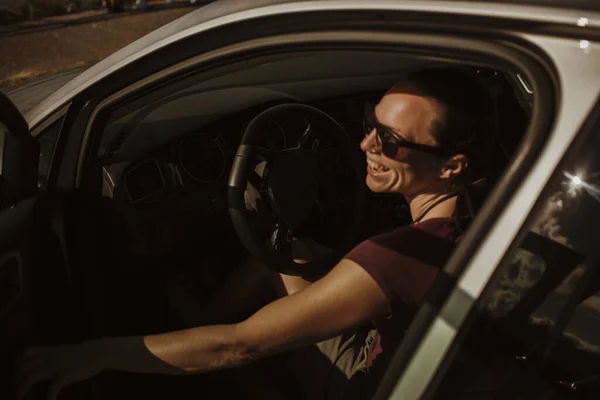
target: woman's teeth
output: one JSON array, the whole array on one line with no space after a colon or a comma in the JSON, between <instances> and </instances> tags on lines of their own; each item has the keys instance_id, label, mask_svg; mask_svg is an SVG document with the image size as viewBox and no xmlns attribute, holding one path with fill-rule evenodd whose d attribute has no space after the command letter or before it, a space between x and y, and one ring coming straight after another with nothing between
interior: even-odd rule
<instances>
[{"instance_id":1,"label":"woman's teeth","mask_svg":"<svg viewBox=\"0 0 600 400\"><path fill-rule=\"evenodd\" d=\"M369 159L367 159L367 163L371 168L373 170L376 172L383 172L388 171L388 168L380 164L374 162Z\"/></svg>"}]
</instances>

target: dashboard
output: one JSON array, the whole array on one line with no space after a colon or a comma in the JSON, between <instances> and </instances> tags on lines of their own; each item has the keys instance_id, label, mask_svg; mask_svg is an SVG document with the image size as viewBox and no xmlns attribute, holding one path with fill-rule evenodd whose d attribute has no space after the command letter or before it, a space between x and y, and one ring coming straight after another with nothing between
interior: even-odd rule
<instances>
[{"instance_id":1,"label":"dashboard","mask_svg":"<svg viewBox=\"0 0 600 400\"><path fill-rule=\"evenodd\" d=\"M197 243L203 243L203 248L216 249L233 238L226 205L225 191L227 180L239 138L233 138L217 130L208 129L193 132L154 151L149 156L108 171L114 174L107 177L109 181L117 182L111 194L115 204L126 218L134 239L134 253L150 258L165 256L188 257L187 250L197 248Z\"/></svg>"},{"instance_id":2,"label":"dashboard","mask_svg":"<svg viewBox=\"0 0 600 400\"><path fill-rule=\"evenodd\" d=\"M168 190L181 192L180 194L199 191L203 191L212 202L219 196L220 183L226 178L225 174L231 163L234 147L227 147L222 135L202 132L197 132L183 138L154 153L151 157L130 164L123 173L123 188L129 201L139 208L164 200Z\"/></svg>"},{"instance_id":3,"label":"dashboard","mask_svg":"<svg viewBox=\"0 0 600 400\"><path fill-rule=\"evenodd\" d=\"M188 131L167 143L154 147L135 160L115 162L104 167L104 195L112 198L128 221L137 239L134 247L137 253L150 257L189 254L201 249L205 252L222 252L223 248L236 248L239 253L246 253L234 230L229 217L226 195L227 182L235 154L246 126L262 111L289 100L269 101L214 119L210 123L199 125L190 124ZM345 167L340 161L335 148L324 141L319 148L319 174L328 178L319 188L322 214L312 220L304 234L332 247L347 218L344 202L352 195L344 178ZM499 131L513 133L509 135L500 135L502 142L492 160L491 171L499 177L506 165L507 155L514 154L519 145L520 135L527 123L527 115L511 81L495 73L488 81L494 83L499 113ZM364 136L362 122L365 102L375 103L384 92L363 92L315 101L308 104L323 111L339 123L351 137L359 154L359 144ZM374 194L366 190L366 199L361 237L365 238L411 222L407 203L399 196L391 194ZM305 127L305 121L284 120L270 127L264 136L269 138L270 146L286 148ZM160 128L168 129L170 121L160 121ZM118 154L119 148L110 143L107 147ZM144 137L143 132L135 132L140 140ZM149 131L154 132L158 127L154 126ZM115 133L114 138L121 140L119 135Z\"/></svg>"},{"instance_id":4,"label":"dashboard","mask_svg":"<svg viewBox=\"0 0 600 400\"><path fill-rule=\"evenodd\" d=\"M201 128L192 130L186 135L158 148L139 160L105 167L105 191L123 211L137 237L137 253L152 257L170 254L184 254L184 249L198 249L198 242L205 249L220 249L231 245L244 252L230 221L226 199L227 182L234 157L246 126L258 113L276 104L270 102L229 116ZM344 206L350 203L354 184L347 184L350 173L332 144L323 139L317 152L320 177L326 177L320 191L321 213L310 221L304 233L313 237L318 236L325 245L335 245L335 239L347 219ZM360 154L359 144L363 137L362 114L365 101L375 101L382 93L364 93L358 95L326 100L312 105L324 111L342 125L356 145L355 151ZM404 202L399 196L369 194L369 200L378 204L365 210L365 236L409 222ZM265 146L287 148L293 139L305 129L304 122L291 120L273 124L265 134L269 141Z\"/></svg>"}]
</instances>

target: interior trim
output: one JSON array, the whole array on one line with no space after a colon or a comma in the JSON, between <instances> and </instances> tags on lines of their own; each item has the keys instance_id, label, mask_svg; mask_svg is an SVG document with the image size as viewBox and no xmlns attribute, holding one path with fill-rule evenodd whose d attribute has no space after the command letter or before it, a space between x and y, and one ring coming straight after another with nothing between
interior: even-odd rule
<instances>
[{"instance_id":1,"label":"interior trim","mask_svg":"<svg viewBox=\"0 0 600 400\"><path fill-rule=\"evenodd\" d=\"M35 128L30 132L31 136L36 137L41 133L47 128L55 122L66 115L72 103L68 103L53 114L41 123L35 126Z\"/></svg>"}]
</instances>

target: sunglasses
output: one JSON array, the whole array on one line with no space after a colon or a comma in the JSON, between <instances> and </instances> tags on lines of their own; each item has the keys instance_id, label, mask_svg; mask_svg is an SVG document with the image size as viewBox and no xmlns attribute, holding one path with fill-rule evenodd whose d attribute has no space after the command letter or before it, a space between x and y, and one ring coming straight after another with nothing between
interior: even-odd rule
<instances>
[{"instance_id":1,"label":"sunglasses","mask_svg":"<svg viewBox=\"0 0 600 400\"><path fill-rule=\"evenodd\" d=\"M395 159L400 148L407 148L431 154L440 157L446 157L451 155L451 151L440 147L421 144L409 141L401 138L389 128L379 122L376 117L374 108L368 101L366 104L363 126L367 137L374 129L381 146L382 152L387 158Z\"/></svg>"}]
</instances>

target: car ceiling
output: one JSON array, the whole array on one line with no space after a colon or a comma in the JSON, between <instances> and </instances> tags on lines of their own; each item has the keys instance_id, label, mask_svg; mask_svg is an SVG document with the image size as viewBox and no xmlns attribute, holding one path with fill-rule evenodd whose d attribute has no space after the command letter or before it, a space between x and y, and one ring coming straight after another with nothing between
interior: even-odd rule
<instances>
[{"instance_id":1,"label":"car ceiling","mask_svg":"<svg viewBox=\"0 0 600 400\"><path fill-rule=\"evenodd\" d=\"M192 77L183 89L156 100L146 103L132 111L109 122L103 135L99 154L103 155L117 136L121 144L112 162L136 159L142 157L158 147L199 129L209 123L241 110L270 101L290 101L307 102L324 97L332 97L361 92L384 91L408 71L434 62L384 53L349 52L322 52L313 54L290 56L276 60L270 59L263 62L257 60L248 68L248 63L238 71L203 80L201 76Z\"/></svg>"},{"instance_id":2,"label":"car ceiling","mask_svg":"<svg viewBox=\"0 0 600 400\"><path fill-rule=\"evenodd\" d=\"M596 0L483 0L408 1L402 2L387 0L378 1L377 4L363 0L324 0L317 2L309 2L294 0L262 0L244 1L223 0L213 2L179 18L141 38L96 64L78 76L27 112L25 116L30 126L34 127L59 107L68 103L72 97L83 91L102 79L117 72L121 68L185 35L194 33L196 29L211 28L204 25L239 13L247 12L246 18L255 18L261 14L261 9L271 6L300 5L310 10L316 4L338 8L342 4L349 9L368 9L379 6L383 9L409 9L416 6L433 9L438 8L447 9L450 2L458 11L477 10L476 13L485 15L492 10L501 15L503 9L512 10L512 15L519 15L536 21L540 18L548 22L559 16L563 18L562 23L571 24L571 18L574 25L577 18L588 17L592 22L596 19L596 14L588 14L594 11L600 11L600 3ZM548 6L554 8L524 8L520 11L518 6Z\"/></svg>"}]
</instances>

